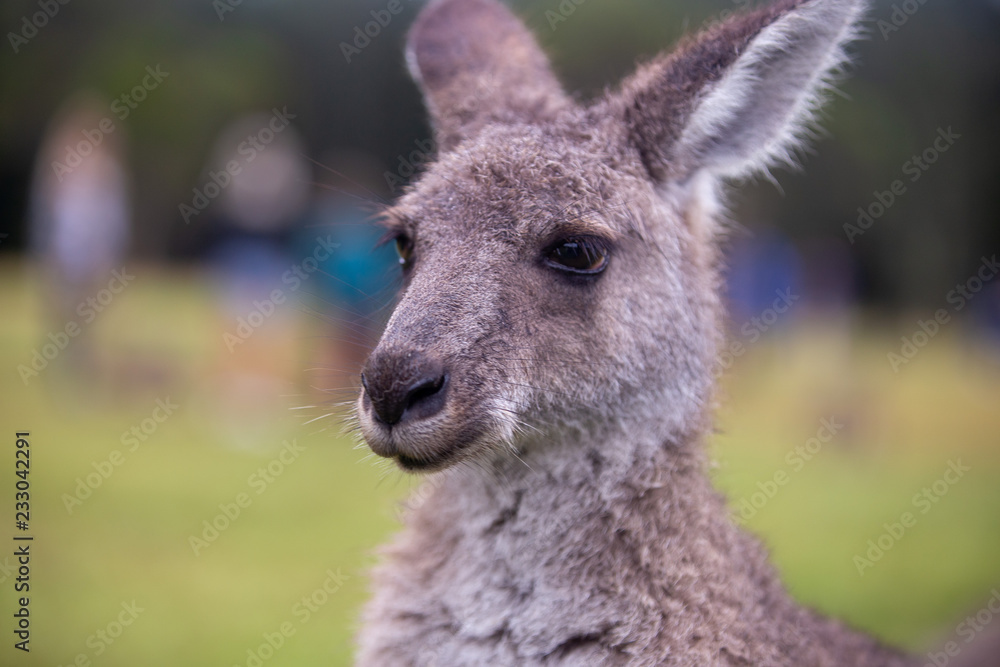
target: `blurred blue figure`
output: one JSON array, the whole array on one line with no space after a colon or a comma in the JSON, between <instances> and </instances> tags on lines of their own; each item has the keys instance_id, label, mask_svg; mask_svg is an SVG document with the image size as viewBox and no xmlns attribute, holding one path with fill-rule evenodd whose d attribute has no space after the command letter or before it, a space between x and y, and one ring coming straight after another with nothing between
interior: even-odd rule
<instances>
[{"instance_id":1,"label":"blurred blue figure","mask_svg":"<svg viewBox=\"0 0 1000 667\"><path fill-rule=\"evenodd\" d=\"M391 243L378 245L386 230L375 224L374 217L382 201L373 190L379 187L378 171L373 160L363 155L342 155L324 160L327 177L314 203L309 225L298 232L295 244L298 254L305 255L318 245L332 246L334 250L321 262L315 276L310 279L309 293L315 296L324 321L330 328L330 338L337 342L318 352L328 376L322 383L335 390L355 388L362 364L381 333L398 285L400 274L397 255Z\"/></svg>"},{"instance_id":2,"label":"blurred blue figure","mask_svg":"<svg viewBox=\"0 0 1000 667\"><path fill-rule=\"evenodd\" d=\"M376 335L380 324L379 315L392 301L394 288L398 285L398 259L392 244L378 245L385 232L372 221L372 215L341 196L326 194L319 197L312 215L317 224L298 234L296 246L302 253L321 236L336 246L336 250L329 259L320 264L321 270L314 279L317 293L337 308L336 316L353 325L375 328Z\"/></svg>"},{"instance_id":3,"label":"blurred blue figure","mask_svg":"<svg viewBox=\"0 0 1000 667\"><path fill-rule=\"evenodd\" d=\"M776 300L780 302L779 308L783 309L802 298L800 256L792 242L777 231L765 231L754 237L733 240L727 256L726 292L731 325L739 329L747 322L774 308Z\"/></svg>"},{"instance_id":4,"label":"blurred blue figure","mask_svg":"<svg viewBox=\"0 0 1000 667\"><path fill-rule=\"evenodd\" d=\"M209 224L211 228L207 244L209 260L222 289L225 307L232 317L246 316L253 303L281 286L281 276L297 260L289 245L295 229L301 224L307 207L311 171L304 157L304 148L295 128L275 121L274 114L254 114L242 118L228 126L217 141L201 182L195 189L195 202L199 196L212 203L208 216L190 217L189 224Z\"/></svg>"},{"instance_id":5,"label":"blurred blue figure","mask_svg":"<svg viewBox=\"0 0 1000 667\"><path fill-rule=\"evenodd\" d=\"M243 117L227 127L216 141L210 159L186 209L181 209L188 224L209 226L206 254L219 298L219 367L203 404L214 404L222 441L243 448L268 447L280 443L288 424L288 408L294 404L295 384L302 367L302 311L297 295L282 278L302 261L290 247L295 228L303 225L312 175L297 131L278 110Z\"/></svg>"},{"instance_id":6,"label":"blurred blue figure","mask_svg":"<svg viewBox=\"0 0 1000 667\"><path fill-rule=\"evenodd\" d=\"M993 283L985 286L982 297L978 303L974 303L976 315L976 321L987 343L991 345L995 354L1000 358L1000 279L995 279Z\"/></svg>"}]
</instances>

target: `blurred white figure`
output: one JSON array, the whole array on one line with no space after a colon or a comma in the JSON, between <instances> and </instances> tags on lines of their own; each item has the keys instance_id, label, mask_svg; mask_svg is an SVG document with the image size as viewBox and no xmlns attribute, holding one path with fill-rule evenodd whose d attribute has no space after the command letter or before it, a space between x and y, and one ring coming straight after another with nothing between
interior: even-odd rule
<instances>
[{"instance_id":1,"label":"blurred white figure","mask_svg":"<svg viewBox=\"0 0 1000 667\"><path fill-rule=\"evenodd\" d=\"M53 119L39 153L34 171L31 198L31 244L40 261L48 291L50 330L62 331L71 322L76 322L82 331L61 354L80 370L100 370L93 357L90 327L94 310L86 308L85 301L108 284L115 270L122 268L130 237L129 183L123 157L124 131L116 125L108 104L89 94L69 102Z\"/></svg>"}]
</instances>

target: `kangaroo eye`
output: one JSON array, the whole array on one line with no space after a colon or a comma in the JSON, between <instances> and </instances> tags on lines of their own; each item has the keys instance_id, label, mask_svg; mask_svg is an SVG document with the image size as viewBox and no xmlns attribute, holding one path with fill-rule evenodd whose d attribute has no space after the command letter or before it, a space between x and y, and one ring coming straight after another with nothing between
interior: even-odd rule
<instances>
[{"instance_id":1,"label":"kangaroo eye","mask_svg":"<svg viewBox=\"0 0 1000 667\"><path fill-rule=\"evenodd\" d=\"M405 270L411 264L413 253L413 242L411 238L405 235L400 235L395 237L395 243L397 252L399 256L399 261Z\"/></svg>"},{"instance_id":2,"label":"kangaroo eye","mask_svg":"<svg viewBox=\"0 0 1000 667\"><path fill-rule=\"evenodd\" d=\"M593 275L600 273L607 267L609 252L608 246L603 240L593 237L575 237L559 241L548 249L545 255L546 262L549 266L562 271L576 274Z\"/></svg>"}]
</instances>

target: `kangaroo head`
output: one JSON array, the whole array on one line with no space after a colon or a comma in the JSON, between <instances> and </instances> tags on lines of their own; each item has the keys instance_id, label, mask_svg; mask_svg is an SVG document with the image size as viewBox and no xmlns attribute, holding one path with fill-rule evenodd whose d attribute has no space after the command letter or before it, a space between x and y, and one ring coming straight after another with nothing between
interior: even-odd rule
<instances>
[{"instance_id":1,"label":"kangaroo head","mask_svg":"<svg viewBox=\"0 0 1000 667\"><path fill-rule=\"evenodd\" d=\"M563 93L543 54L523 25L495 0L437 0L422 13L410 35L407 60L429 106L440 154L434 164L384 217L400 253L405 283L400 301L363 371L358 411L362 433L373 451L411 470L434 470L462 461L545 445L543 434L653 421L666 433L682 437L701 428L711 396L718 326L715 256L717 193L724 178L742 178L790 159L829 79L844 62L843 46L853 38L861 0L785 0L716 25L642 67L613 92L585 107Z\"/></svg>"}]
</instances>

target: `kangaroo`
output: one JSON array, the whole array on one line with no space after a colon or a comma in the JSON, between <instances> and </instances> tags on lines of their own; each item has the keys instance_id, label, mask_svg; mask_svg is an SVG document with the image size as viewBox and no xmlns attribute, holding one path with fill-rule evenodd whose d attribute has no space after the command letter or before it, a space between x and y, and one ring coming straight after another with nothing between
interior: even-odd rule
<instances>
[{"instance_id":1,"label":"kangaroo","mask_svg":"<svg viewBox=\"0 0 1000 667\"><path fill-rule=\"evenodd\" d=\"M436 0L423 11L408 37L407 62L427 101L439 153L434 163L383 217L400 254L404 283L399 302L364 368L357 413L361 433L374 453L430 477L430 493L417 502L373 573L374 593L364 612L356 663L362 666L680 665L895 666L917 662L869 637L799 605L785 591L757 539L737 528L708 478L702 443L711 428L715 358L722 337L719 260L723 185L791 162L833 78L840 74L863 10L863 0L782 0L719 23L638 69L615 90L584 106L564 92L528 30L496 0Z\"/></svg>"}]
</instances>

